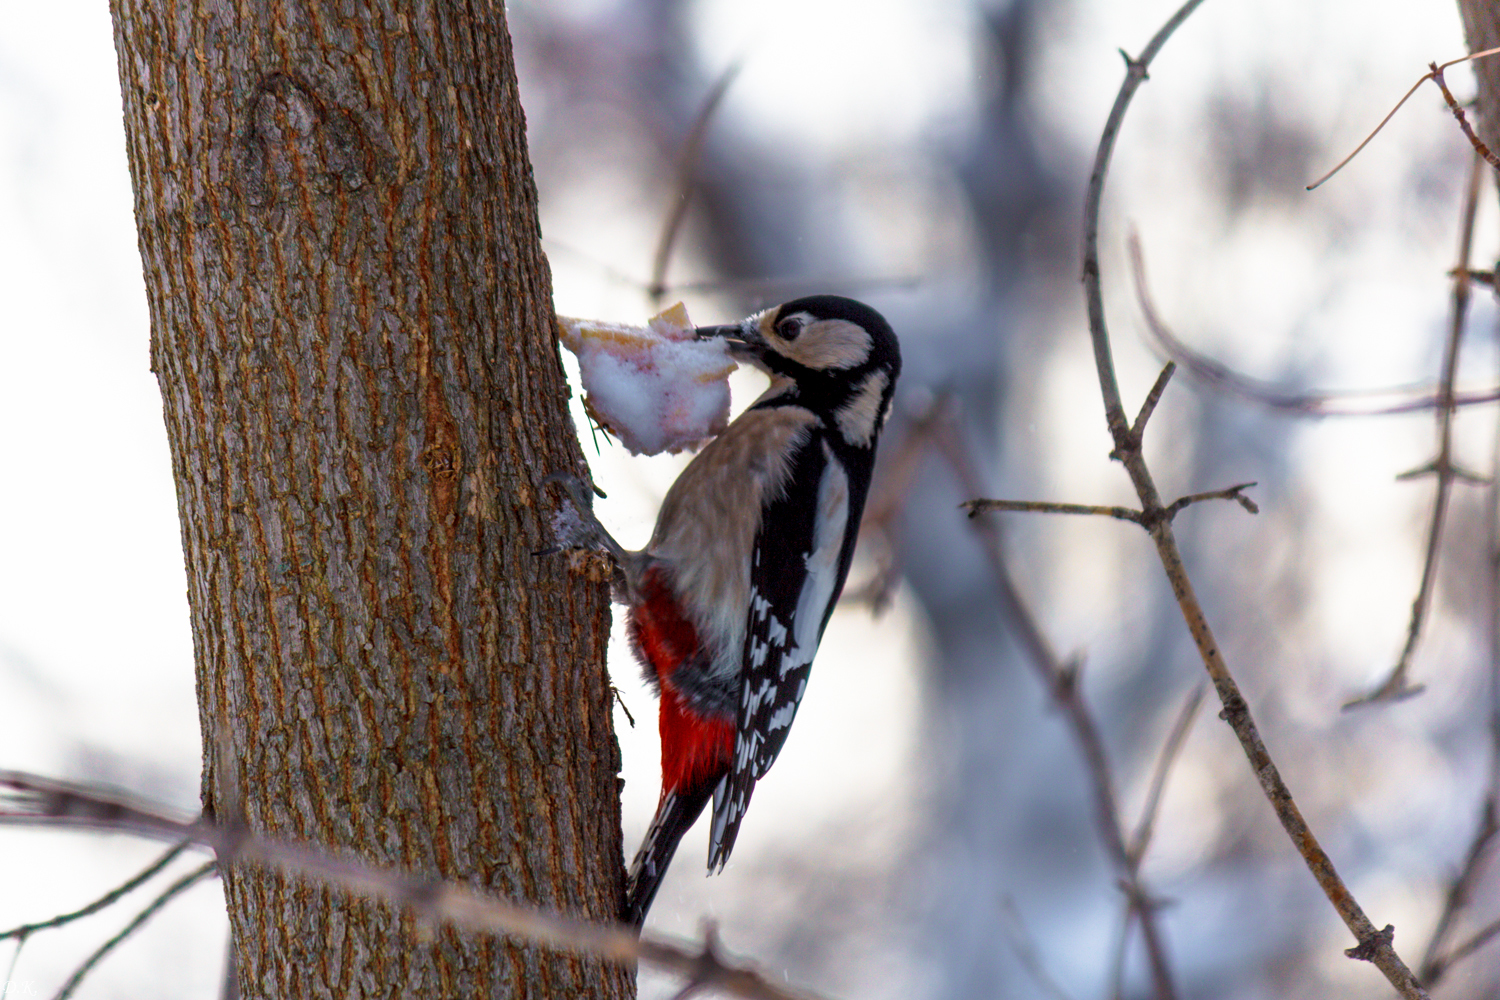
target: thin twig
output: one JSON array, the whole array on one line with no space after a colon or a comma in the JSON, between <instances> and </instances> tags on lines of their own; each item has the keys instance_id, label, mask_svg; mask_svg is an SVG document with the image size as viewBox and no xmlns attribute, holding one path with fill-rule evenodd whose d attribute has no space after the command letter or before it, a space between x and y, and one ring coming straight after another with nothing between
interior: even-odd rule
<instances>
[{"instance_id":1,"label":"thin twig","mask_svg":"<svg viewBox=\"0 0 1500 1000\"><path fill-rule=\"evenodd\" d=\"M1440 65L1430 64L1429 72L1420 77L1367 137L1347 156L1323 176L1306 187L1310 191L1320 186L1333 176L1359 154L1376 136L1424 82L1440 77L1441 72L1454 65L1500 53L1500 48L1493 48L1451 60ZM1457 108L1450 95L1446 95L1460 122L1476 144L1476 150L1482 146L1467 128L1467 122Z\"/></svg>"},{"instance_id":2,"label":"thin twig","mask_svg":"<svg viewBox=\"0 0 1500 1000\"><path fill-rule=\"evenodd\" d=\"M993 511L1055 513L1078 515L1096 515L1140 523L1143 515L1141 511L1121 506L1102 506L1036 501L1018 501L994 499L975 499L960 504L960 508L967 510L971 518Z\"/></svg>"},{"instance_id":3,"label":"thin twig","mask_svg":"<svg viewBox=\"0 0 1500 1000\"><path fill-rule=\"evenodd\" d=\"M1196 503L1213 500L1233 500L1251 514L1259 514L1259 508L1250 498L1243 495L1243 490L1256 486L1254 481L1240 484L1224 489L1193 494L1179 498L1165 508L1162 514L1169 521L1187 507Z\"/></svg>"},{"instance_id":4,"label":"thin twig","mask_svg":"<svg viewBox=\"0 0 1500 1000\"><path fill-rule=\"evenodd\" d=\"M194 885L217 872L217 861L209 861L180 878L165 889L129 923L92 953L65 983L56 995L55 1000L67 1000L93 968L112 950L147 922L174 898Z\"/></svg>"},{"instance_id":5,"label":"thin twig","mask_svg":"<svg viewBox=\"0 0 1500 1000\"><path fill-rule=\"evenodd\" d=\"M24 938L35 932L60 927L77 919L88 916L109 906L151 878L167 866L189 846L189 841L183 841L173 847L136 875L98 899L77 910L56 916L45 921L22 925L0 933L0 940L12 938Z\"/></svg>"},{"instance_id":6,"label":"thin twig","mask_svg":"<svg viewBox=\"0 0 1500 1000\"><path fill-rule=\"evenodd\" d=\"M742 62L737 60L729 65L720 75L706 96L688 131L678 161L673 200L659 237L653 260L651 280L646 290L654 304L658 305L668 289L665 283L666 271L686 214L694 173L698 165L708 127L729 87L742 69Z\"/></svg>"},{"instance_id":7,"label":"thin twig","mask_svg":"<svg viewBox=\"0 0 1500 1000\"><path fill-rule=\"evenodd\" d=\"M1138 868L1149 846L1161 800L1169 773L1186 740L1205 694L1205 687L1200 683L1186 699L1163 746L1154 772L1138 826L1128 842L1127 854Z\"/></svg>"},{"instance_id":8,"label":"thin twig","mask_svg":"<svg viewBox=\"0 0 1500 1000\"><path fill-rule=\"evenodd\" d=\"M1493 167L1500 168L1500 160L1479 138L1469 123L1463 109L1446 85L1442 67L1433 62L1430 66L1430 75L1439 88L1452 113L1458 122L1461 130L1470 141L1476 152ZM1467 261L1461 267L1467 270Z\"/></svg>"},{"instance_id":9,"label":"thin twig","mask_svg":"<svg viewBox=\"0 0 1500 1000\"><path fill-rule=\"evenodd\" d=\"M408 909L421 919L483 933L515 935L542 946L587 953L622 962L640 961L685 977L699 976L707 961L714 963L713 988L749 1000L814 1000L813 995L773 985L753 969L719 960L711 949L696 949L686 942L637 935L634 929L623 925L595 923L506 902L463 885L410 875L396 869L380 868L300 844L258 836L239 824L219 824L202 817L193 822L176 819L144 802L20 772L0 771L0 824L104 830L170 840L186 840L215 850L219 865L256 864L340 887L343 891Z\"/></svg>"},{"instance_id":10,"label":"thin twig","mask_svg":"<svg viewBox=\"0 0 1500 1000\"><path fill-rule=\"evenodd\" d=\"M1405 642L1396 664L1384 680L1371 691L1345 704L1345 709L1411 697L1421 692L1423 686L1410 684L1409 678L1410 666L1427 618L1436 584L1440 544L1455 475L1452 460L1452 424L1455 412L1451 402L1471 294L1471 286L1467 273L1472 247L1482 172L1481 160L1475 155L1463 207L1456 274L1453 283L1450 324L1443 355L1439 397L1447 405L1440 405L1437 412L1438 453L1430 465L1438 477L1429 525L1423 571L1418 592L1413 604Z\"/></svg>"},{"instance_id":11,"label":"thin twig","mask_svg":"<svg viewBox=\"0 0 1500 1000\"><path fill-rule=\"evenodd\" d=\"M1044 993L1055 1000L1072 1000L1069 996L1049 973L1026 927L1023 919L1013 899L1007 895L1002 902L1003 913L1008 919L1006 923L1007 936L1020 962Z\"/></svg>"},{"instance_id":12,"label":"thin twig","mask_svg":"<svg viewBox=\"0 0 1500 1000\"><path fill-rule=\"evenodd\" d=\"M1250 498L1243 495L1242 491L1258 484L1249 482L1222 489L1184 496L1154 513L1118 506L1102 506L1040 501L1019 501L995 499L975 499L959 504L960 508L968 510L970 519L991 511L1049 513L1105 516L1147 526L1152 519L1163 518L1170 520L1189 505L1210 500L1233 500L1253 515L1259 512L1258 506Z\"/></svg>"},{"instance_id":13,"label":"thin twig","mask_svg":"<svg viewBox=\"0 0 1500 1000\"><path fill-rule=\"evenodd\" d=\"M1193 639L1223 705L1223 716L1233 729L1270 803L1310 870L1358 943L1345 954L1374 963L1404 998L1427 998L1425 991L1399 957L1391 944L1392 928L1377 929L1345 887L1331 861L1307 825L1270 756L1195 595L1168 519L1159 519L1148 529ZM1148 514L1162 508L1159 493L1138 442L1132 442L1122 402L1103 310L1098 232L1104 185L1114 144L1130 101L1144 79L1150 61L1179 25L1198 7L1202 0L1188 0L1152 39L1138 60L1127 59L1127 72L1102 133L1085 200L1083 276L1091 340L1108 425L1118 458L1127 470L1141 500L1141 509Z\"/></svg>"},{"instance_id":14,"label":"thin twig","mask_svg":"<svg viewBox=\"0 0 1500 1000\"><path fill-rule=\"evenodd\" d=\"M1451 966L1479 950L1500 935L1500 919L1486 925L1457 946L1443 958L1439 973L1444 972Z\"/></svg>"},{"instance_id":15,"label":"thin twig","mask_svg":"<svg viewBox=\"0 0 1500 1000\"><path fill-rule=\"evenodd\" d=\"M1132 437L1138 440L1143 436L1146 425L1158 404L1177 367L1174 361L1168 361L1148 393L1130 430Z\"/></svg>"},{"instance_id":16,"label":"thin twig","mask_svg":"<svg viewBox=\"0 0 1500 1000\"><path fill-rule=\"evenodd\" d=\"M1488 552L1488 691L1487 720L1489 756L1486 795L1461 868L1453 877L1444 896L1444 904L1426 949L1420 968L1423 981L1433 985L1440 981L1455 961L1473 951L1460 949L1444 952L1447 940L1471 900L1474 887L1500 833L1500 424L1498 422L1492 445L1488 516L1486 528Z\"/></svg>"}]
</instances>

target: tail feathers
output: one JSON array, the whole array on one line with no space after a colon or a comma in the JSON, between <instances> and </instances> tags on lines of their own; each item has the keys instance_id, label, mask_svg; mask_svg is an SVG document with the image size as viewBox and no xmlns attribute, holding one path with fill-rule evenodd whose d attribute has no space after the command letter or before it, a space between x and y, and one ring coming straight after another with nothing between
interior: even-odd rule
<instances>
[{"instance_id":1,"label":"tail feathers","mask_svg":"<svg viewBox=\"0 0 1500 1000\"><path fill-rule=\"evenodd\" d=\"M711 874L722 871L733 849L739 828L755 785L755 779L750 772L746 771L727 775L715 786L713 794L714 805L712 819L708 860L708 867Z\"/></svg>"},{"instance_id":2,"label":"tail feathers","mask_svg":"<svg viewBox=\"0 0 1500 1000\"><path fill-rule=\"evenodd\" d=\"M625 904L621 914L622 921L636 927L642 925L681 839L699 816L719 782L710 781L672 791L664 790L655 815L629 871Z\"/></svg>"}]
</instances>

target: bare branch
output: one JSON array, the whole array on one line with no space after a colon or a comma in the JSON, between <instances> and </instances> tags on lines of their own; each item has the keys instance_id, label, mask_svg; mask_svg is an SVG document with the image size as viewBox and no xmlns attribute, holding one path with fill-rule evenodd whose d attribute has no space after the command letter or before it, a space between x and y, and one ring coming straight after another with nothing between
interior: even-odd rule
<instances>
[{"instance_id":1,"label":"bare branch","mask_svg":"<svg viewBox=\"0 0 1500 1000\"><path fill-rule=\"evenodd\" d=\"M1023 919L1013 899L1008 896L1002 902L1004 916L1008 918L1006 925L1007 936L1020 962L1045 994L1055 1000L1072 1000L1049 973L1026 927Z\"/></svg>"},{"instance_id":2,"label":"bare branch","mask_svg":"<svg viewBox=\"0 0 1500 1000\"><path fill-rule=\"evenodd\" d=\"M1429 79L1437 79L1460 123L1475 145L1476 150L1485 149L1468 127L1466 120L1441 81L1441 75L1444 70L1454 65L1500 53L1500 48L1494 48L1448 61L1440 65L1430 64L1429 72L1421 76L1376 127L1354 150L1327 173L1306 187L1310 191L1320 186L1333 176L1361 152L1395 115L1420 86Z\"/></svg>"},{"instance_id":3,"label":"bare branch","mask_svg":"<svg viewBox=\"0 0 1500 1000\"><path fill-rule=\"evenodd\" d=\"M1352 955L1374 963L1404 998L1427 998L1427 993L1395 952L1388 931L1377 930L1342 882L1331 861L1304 820L1264 743L1196 598L1168 519L1160 518L1149 529L1159 557L1193 639L1223 705L1222 716L1232 727L1260 784L1287 833L1321 888L1358 942ZM1108 424L1118 460L1126 467L1147 517L1162 509L1159 493L1138 442L1132 441L1121 400L1103 308L1098 239L1101 201L1110 158L1127 107L1145 77L1150 60L1175 30L1197 7L1202 0L1188 0L1157 33L1138 60L1127 59L1127 73L1103 130L1085 201L1083 278L1091 340Z\"/></svg>"},{"instance_id":4,"label":"bare branch","mask_svg":"<svg viewBox=\"0 0 1500 1000\"><path fill-rule=\"evenodd\" d=\"M1258 484L1254 482L1248 482L1224 489L1185 496L1151 514L1136 509L1117 506L1100 506L1038 501L1018 501L994 499L975 499L960 504L960 508L968 510L970 518L994 511L1051 513L1106 516L1135 523L1149 528L1154 521L1160 519L1170 520L1187 507L1195 503L1211 500L1234 500L1253 515L1259 513L1258 506L1249 498L1243 495L1242 491Z\"/></svg>"},{"instance_id":5,"label":"bare branch","mask_svg":"<svg viewBox=\"0 0 1500 1000\"><path fill-rule=\"evenodd\" d=\"M1256 486L1257 482L1247 482L1224 489L1188 495L1178 499L1164 509L1163 516L1169 520L1173 518L1184 509L1193 504L1210 500L1233 500L1252 515L1259 513L1259 508L1251 499L1243 495L1243 490Z\"/></svg>"},{"instance_id":6,"label":"bare branch","mask_svg":"<svg viewBox=\"0 0 1500 1000\"><path fill-rule=\"evenodd\" d=\"M344 891L409 909L420 919L484 933L513 935L543 946L592 954L623 962L639 961L691 979L712 965L711 987L748 1000L815 1000L814 996L773 985L751 968L720 960L712 949L694 949L685 942L641 936L625 925L598 924L513 904L462 885L415 876L394 869L380 868L300 844L257 836L241 825L218 824L201 817L192 822L173 818L145 803L93 789L14 771L0 771L0 824L106 830L195 843L215 850L221 865L256 864L340 887Z\"/></svg>"},{"instance_id":7,"label":"bare branch","mask_svg":"<svg viewBox=\"0 0 1500 1000\"><path fill-rule=\"evenodd\" d=\"M1423 572L1412 610L1404 645L1394 668L1374 690L1345 704L1345 709L1411 697L1421 692L1421 686L1411 684L1408 678L1411 664L1429 611L1436 583L1440 543L1455 474L1452 459L1452 424L1455 411L1451 403L1471 294L1468 266L1471 255L1480 186L1483 176L1480 160L1475 156L1462 214L1457 265L1454 276L1449 331L1444 350L1439 395L1441 402L1437 414L1438 453L1430 464L1438 478L1429 525Z\"/></svg>"},{"instance_id":8,"label":"bare branch","mask_svg":"<svg viewBox=\"0 0 1500 1000\"><path fill-rule=\"evenodd\" d=\"M659 237L653 260L652 275L647 291L653 302L658 305L668 289L665 283L665 277L670 258L685 217L692 185L693 174L697 167L707 129L729 87L741 71L742 63L736 60L724 70L709 91L686 136L678 162L673 201Z\"/></svg>"},{"instance_id":9,"label":"bare branch","mask_svg":"<svg viewBox=\"0 0 1500 1000\"><path fill-rule=\"evenodd\" d=\"M1129 432L1136 441L1141 441L1147 423L1153 413L1177 367L1175 362L1168 361L1147 395Z\"/></svg>"},{"instance_id":10,"label":"bare branch","mask_svg":"<svg viewBox=\"0 0 1500 1000\"><path fill-rule=\"evenodd\" d=\"M55 1000L67 1000L96 965L111 951L141 927L178 895L217 872L217 861L209 861L178 879L161 892L154 900L124 927L92 953L65 983L56 995Z\"/></svg>"},{"instance_id":11,"label":"bare branch","mask_svg":"<svg viewBox=\"0 0 1500 1000\"><path fill-rule=\"evenodd\" d=\"M968 510L970 519L991 511L1031 512L1105 516L1140 524L1143 517L1142 512L1131 508L1116 506L1100 506L1038 501L1017 501L993 499L975 499L960 504L960 508Z\"/></svg>"},{"instance_id":12,"label":"bare branch","mask_svg":"<svg viewBox=\"0 0 1500 1000\"><path fill-rule=\"evenodd\" d=\"M1098 244L1099 221L1104 185L1113 148L1134 92L1147 77L1147 68L1152 59L1180 25L1196 10L1203 0L1187 0L1148 43L1139 58L1133 60L1122 51L1126 64L1126 78L1112 107L1103 130L1086 193L1084 213L1084 244L1083 277L1086 289L1097 288L1100 271ZM1104 327L1102 297L1087 293L1086 300L1096 364L1099 369L1108 425L1117 445L1128 436L1129 429L1126 423L1108 341L1102 334Z\"/></svg>"},{"instance_id":13,"label":"bare branch","mask_svg":"<svg viewBox=\"0 0 1500 1000\"><path fill-rule=\"evenodd\" d=\"M1479 138L1469 123L1465 113L1447 86L1443 73L1443 69L1433 62L1430 66L1430 76L1438 86L1446 102L1464 134L1470 141L1477 153L1493 167L1500 168L1500 160ZM1466 262L1460 266L1467 270Z\"/></svg>"},{"instance_id":14,"label":"bare branch","mask_svg":"<svg viewBox=\"0 0 1500 1000\"><path fill-rule=\"evenodd\" d=\"M1195 379L1226 393L1260 406L1310 417L1364 417L1408 414L1437 408L1443 404L1439 389L1421 384L1346 391L1315 390L1296 393L1272 383L1246 376L1188 346L1171 331L1161 319L1150 294L1139 235L1133 231L1126 237L1138 303L1155 349L1188 372ZM1500 399L1500 388L1452 393L1452 406L1461 407L1493 403ZM1471 282L1477 273L1468 271Z\"/></svg>"},{"instance_id":15,"label":"bare branch","mask_svg":"<svg viewBox=\"0 0 1500 1000\"><path fill-rule=\"evenodd\" d=\"M1137 868L1148 849L1160 803L1171 768L1184 744L1205 694L1205 687L1200 683L1190 694L1184 703L1162 749L1136 831L1128 842L1127 853Z\"/></svg>"},{"instance_id":16,"label":"bare branch","mask_svg":"<svg viewBox=\"0 0 1500 1000\"><path fill-rule=\"evenodd\" d=\"M62 926L75 920L95 913L109 906L151 878L163 869L189 846L190 841L183 841L170 849L150 865L127 881L93 902L79 909L40 922L22 925L0 933L0 940L15 938L23 940L33 933Z\"/></svg>"}]
</instances>

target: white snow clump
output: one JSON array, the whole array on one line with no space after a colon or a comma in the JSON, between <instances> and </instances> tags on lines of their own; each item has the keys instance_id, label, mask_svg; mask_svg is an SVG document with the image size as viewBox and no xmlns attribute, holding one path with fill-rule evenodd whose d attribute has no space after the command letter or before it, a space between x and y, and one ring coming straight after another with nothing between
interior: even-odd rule
<instances>
[{"instance_id":1,"label":"white snow clump","mask_svg":"<svg viewBox=\"0 0 1500 1000\"><path fill-rule=\"evenodd\" d=\"M585 408L600 425L618 437L631 453L651 455L694 448L721 432L727 424L730 400L728 376L736 367L722 339L697 340L685 307L680 302L651 318L646 327L560 317L563 345L577 356L585 394Z\"/></svg>"}]
</instances>

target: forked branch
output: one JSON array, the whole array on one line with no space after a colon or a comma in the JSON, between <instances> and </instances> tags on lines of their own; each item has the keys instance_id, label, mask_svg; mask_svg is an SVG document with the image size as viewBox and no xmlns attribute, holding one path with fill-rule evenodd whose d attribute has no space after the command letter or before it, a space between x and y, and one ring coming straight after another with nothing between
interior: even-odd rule
<instances>
[{"instance_id":1,"label":"forked branch","mask_svg":"<svg viewBox=\"0 0 1500 1000\"><path fill-rule=\"evenodd\" d=\"M1349 955L1375 964L1404 998L1426 998L1428 994L1393 949L1391 928L1377 929L1344 885L1332 863L1303 818L1262 739L1196 597L1168 519L1160 517L1149 528L1161 562L1206 669L1223 705L1222 718L1229 722L1278 818L1323 891L1358 942ZM1143 513L1163 510L1159 492L1123 409L1103 308L1098 232L1103 191L1113 148L1129 103L1146 76L1150 61L1202 0L1188 0L1156 34L1138 59L1127 58L1127 72L1102 133L1085 200L1083 277L1091 339L1108 426L1115 445L1115 456L1125 466L1140 499Z\"/></svg>"}]
</instances>

